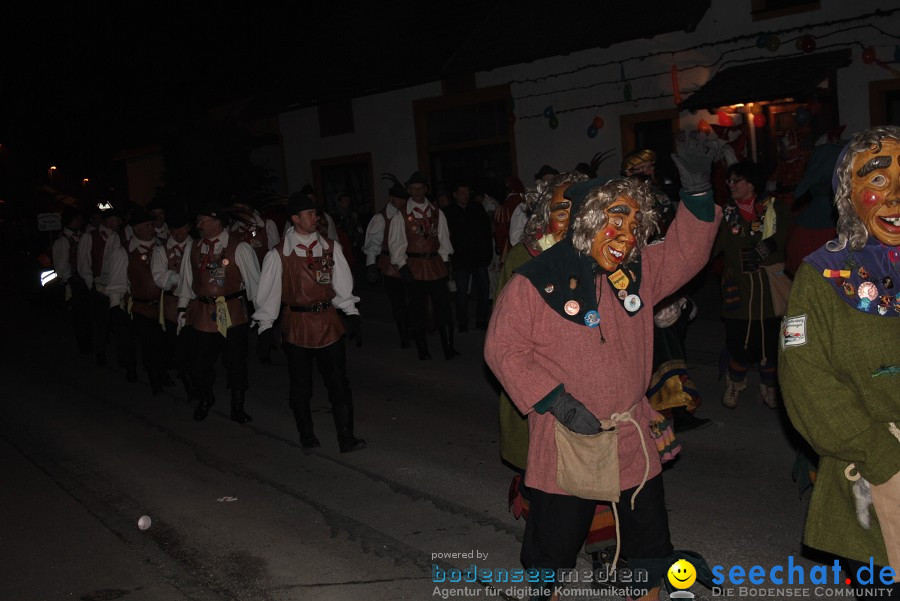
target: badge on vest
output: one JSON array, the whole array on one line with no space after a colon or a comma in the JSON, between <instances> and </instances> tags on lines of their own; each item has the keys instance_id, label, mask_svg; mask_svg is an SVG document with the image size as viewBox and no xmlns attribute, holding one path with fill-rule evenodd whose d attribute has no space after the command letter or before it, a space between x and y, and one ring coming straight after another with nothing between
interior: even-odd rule
<instances>
[{"instance_id":1,"label":"badge on vest","mask_svg":"<svg viewBox=\"0 0 900 601\"><path fill-rule=\"evenodd\" d=\"M790 347L806 345L807 341L807 315L801 315L796 317L784 318L782 323L781 334L781 346L782 350Z\"/></svg>"}]
</instances>

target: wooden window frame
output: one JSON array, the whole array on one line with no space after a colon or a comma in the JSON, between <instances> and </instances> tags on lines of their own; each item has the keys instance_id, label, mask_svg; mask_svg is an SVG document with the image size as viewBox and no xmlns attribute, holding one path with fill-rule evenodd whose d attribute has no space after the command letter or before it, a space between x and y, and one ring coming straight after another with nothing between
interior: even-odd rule
<instances>
[{"instance_id":1,"label":"wooden window frame","mask_svg":"<svg viewBox=\"0 0 900 601\"><path fill-rule=\"evenodd\" d=\"M369 170L369 188L372 192L371 205L371 214L375 214L376 210L376 206L374 180L372 165L372 157L371 153L359 153L361 154L347 155L322 159L316 159L311 161L311 170L313 174L313 185L320 202L327 206L327 200L324 196L324 184L322 176L322 172L323 168L337 165L361 163L367 163Z\"/></svg>"}]
</instances>

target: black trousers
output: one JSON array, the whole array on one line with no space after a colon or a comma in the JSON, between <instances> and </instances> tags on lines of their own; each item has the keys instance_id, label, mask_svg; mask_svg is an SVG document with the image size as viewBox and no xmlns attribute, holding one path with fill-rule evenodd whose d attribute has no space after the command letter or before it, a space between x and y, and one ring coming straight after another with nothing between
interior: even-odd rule
<instances>
[{"instance_id":1,"label":"black trousers","mask_svg":"<svg viewBox=\"0 0 900 601\"><path fill-rule=\"evenodd\" d=\"M448 277L435 280L415 280L408 286L410 329L417 332L425 331L427 307L427 301L431 299L435 326L439 328L451 325L449 290L447 286L448 282Z\"/></svg>"},{"instance_id":2,"label":"black trousers","mask_svg":"<svg viewBox=\"0 0 900 601\"><path fill-rule=\"evenodd\" d=\"M472 292L475 302L475 318L476 324L486 324L488 320L489 288L489 281L487 267L479 267L471 269L461 269L454 266L453 275L456 286L456 319L459 327L464 328L468 326L468 292L470 278L472 282Z\"/></svg>"},{"instance_id":3,"label":"black trousers","mask_svg":"<svg viewBox=\"0 0 900 601\"><path fill-rule=\"evenodd\" d=\"M109 314L110 308L109 297L93 288L89 294L90 318L92 330L93 345L93 349L98 359L105 361L107 345L110 335L110 325Z\"/></svg>"},{"instance_id":4,"label":"black trousers","mask_svg":"<svg viewBox=\"0 0 900 601\"><path fill-rule=\"evenodd\" d=\"M89 354L93 347L93 338L91 316L91 292L80 277L74 276L68 282L71 290L70 309L70 317L78 349L83 354Z\"/></svg>"},{"instance_id":5,"label":"black trousers","mask_svg":"<svg viewBox=\"0 0 900 601\"><path fill-rule=\"evenodd\" d=\"M126 323L123 334L127 337L128 353L127 366L136 366L136 346L140 344L141 354L141 362L145 370L154 378L162 372L164 366L166 338L157 318L153 319L136 313L132 313L130 327Z\"/></svg>"},{"instance_id":6,"label":"black trousers","mask_svg":"<svg viewBox=\"0 0 900 601\"><path fill-rule=\"evenodd\" d=\"M347 414L352 405L352 396L346 371L345 337L343 335L339 340L327 346L319 348L307 348L297 346L285 341L283 347L287 360L290 385L289 390L289 399L290 407L294 415L298 432L311 435L313 429L310 403L313 392L313 363L316 364L324 383L336 422L340 416Z\"/></svg>"},{"instance_id":7,"label":"black trousers","mask_svg":"<svg viewBox=\"0 0 900 601\"><path fill-rule=\"evenodd\" d=\"M202 394L211 393L215 382L215 363L221 354L226 372L227 387L233 391L245 391L249 388L247 363L249 326L249 322L227 329L227 338L218 333L201 332L192 328L183 328L181 336L186 336L185 342L189 359L189 375L198 393Z\"/></svg>"},{"instance_id":8,"label":"black trousers","mask_svg":"<svg viewBox=\"0 0 900 601\"><path fill-rule=\"evenodd\" d=\"M187 377L189 373L189 365L187 360L186 337L178 335L177 328L177 323L165 320L165 332L164 353L165 361L164 365L165 369L174 368L179 378Z\"/></svg>"},{"instance_id":9,"label":"black trousers","mask_svg":"<svg viewBox=\"0 0 900 601\"><path fill-rule=\"evenodd\" d=\"M583 544L593 518L597 501L550 493L530 488L530 506L520 558L524 567L559 570L574 568L579 551ZM634 511L630 508L631 496L637 487L620 492L620 502L616 504L621 536L621 555L627 559L664 558L672 555L673 547L671 543L661 474L648 481L636 498Z\"/></svg>"},{"instance_id":10,"label":"black trousers","mask_svg":"<svg viewBox=\"0 0 900 601\"><path fill-rule=\"evenodd\" d=\"M407 290L403 283L402 278L384 276L383 279L386 292L390 303L392 315L399 328L403 331L409 330L409 302L407 298Z\"/></svg>"}]
</instances>

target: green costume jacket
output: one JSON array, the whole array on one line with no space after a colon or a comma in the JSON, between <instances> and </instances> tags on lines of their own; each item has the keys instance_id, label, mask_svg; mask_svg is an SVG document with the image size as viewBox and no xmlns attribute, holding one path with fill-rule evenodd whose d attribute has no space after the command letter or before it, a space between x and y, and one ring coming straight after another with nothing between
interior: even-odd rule
<instances>
[{"instance_id":1,"label":"green costume jacket","mask_svg":"<svg viewBox=\"0 0 900 601\"><path fill-rule=\"evenodd\" d=\"M786 205L771 197L766 200L766 207L758 221L750 223L743 219L732 202L723 206L723 216L712 252L711 259L722 253L723 259L722 284L722 298L723 302L721 316L726 319L758 320L775 317L768 280L763 269L748 273L743 270L750 264L742 260L742 254L750 257L761 266L785 262L786 236L790 220L790 211ZM773 248L764 259L752 251L765 239ZM760 314L760 299L763 304ZM767 211L771 205L774 211ZM771 219L773 212L775 219Z\"/></svg>"},{"instance_id":2,"label":"green costume jacket","mask_svg":"<svg viewBox=\"0 0 900 601\"><path fill-rule=\"evenodd\" d=\"M842 298L839 283L826 276L820 265L815 268L809 259L828 251L820 250L807 258L798 271L792 289L787 313L782 323L779 378L787 411L793 424L821 457L806 522L804 541L808 546L865 563L873 556L875 565L886 566L888 561L877 517L871 508L871 525L867 530L858 523L851 481L844 474L850 463L870 484L882 484L900 470L900 442L889 432L889 422L900 424L900 323L899 308L893 308L880 315L872 307L867 311L859 310ZM840 253L833 253L835 269L843 269Z\"/></svg>"}]
</instances>

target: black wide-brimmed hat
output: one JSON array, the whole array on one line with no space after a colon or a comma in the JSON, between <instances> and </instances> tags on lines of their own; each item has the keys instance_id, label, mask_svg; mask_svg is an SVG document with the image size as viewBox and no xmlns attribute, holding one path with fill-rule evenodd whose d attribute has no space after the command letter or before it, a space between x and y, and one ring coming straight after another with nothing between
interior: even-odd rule
<instances>
[{"instance_id":1,"label":"black wide-brimmed hat","mask_svg":"<svg viewBox=\"0 0 900 601\"><path fill-rule=\"evenodd\" d=\"M301 192L295 192L289 197L286 208L288 215L294 215L307 210L313 210L317 209L315 202L305 193L301 189Z\"/></svg>"},{"instance_id":2,"label":"black wide-brimmed hat","mask_svg":"<svg viewBox=\"0 0 900 601\"><path fill-rule=\"evenodd\" d=\"M541 179L547 175L558 175L560 171L548 165L543 165L534 176L534 179L537 180Z\"/></svg>"},{"instance_id":3,"label":"black wide-brimmed hat","mask_svg":"<svg viewBox=\"0 0 900 601\"><path fill-rule=\"evenodd\" d=\"M221 222L223 227L227 227L231 222L232 216L223 203L215 201L207 201L200 206L196 211L196 215L210 217L217 219Z\"/></svg>"},{"instance_id":4,"label":"black wide-brimmed hat","mask_svg":"<svg viewBox=\"0 0 900 601\"><path fill-rule=\"evenodd\" d=\"M177 229L185 226L191 224L191 221L187 212L179 207L173 207L166 210L165 224L171 229Z\"/></svg>"},{"instance_id":5,"label":"black wide-brimmed hat","mask_svg":"<svg viewBox=\"0 0 900 601\"><path fill-rule=\"evenodd\" d=\"M408 187L413 184L422 184L428 187L428 181L421 172L415 170L409 178L405 183L405 186Z\"/></svg>"},{"instance_id":6,"label":"black wide-brimmed hat","mask_svg":"<svg viewBox=\"0 0 900 601\"><path fill-rule=\"evenodd\" d=\"M153 216L143 207L136 207L131 212L128 218L128 224L132 227L145 223L153 221Z\"/></svg>"}]
</instances>

